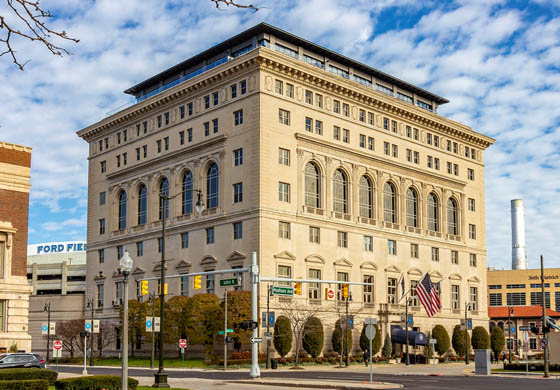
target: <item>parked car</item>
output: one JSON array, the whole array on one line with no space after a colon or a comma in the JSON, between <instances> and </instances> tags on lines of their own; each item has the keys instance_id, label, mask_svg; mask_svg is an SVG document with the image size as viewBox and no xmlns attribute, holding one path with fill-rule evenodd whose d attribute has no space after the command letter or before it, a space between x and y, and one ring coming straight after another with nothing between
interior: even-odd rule
<instances>
[{"instance_id":1,"label":"parked car","mask_svg":"<svg viewBox=\"0 0 560 390\"><path fill-rule=\"evenodd\" d=\"M45 368L45 362L39 354L29 353L10 353L6 354L0 354L0 369L7 368Z\"/></svg>"}]
</instances>

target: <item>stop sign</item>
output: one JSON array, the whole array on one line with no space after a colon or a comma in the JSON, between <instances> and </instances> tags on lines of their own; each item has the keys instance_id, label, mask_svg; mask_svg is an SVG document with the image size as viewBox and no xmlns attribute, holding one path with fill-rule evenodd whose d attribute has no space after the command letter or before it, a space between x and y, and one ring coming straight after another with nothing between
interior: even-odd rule
<instances>
[{"instance_id":1,"label":"stop sign","mask_svg":"<svg viewBox=\"0 0 560 390\"><path fill-rule=\"evenodd\" d=\"M185 339L179 339L179 347L182 348L186 348L187 346L187 340Z\"/></svg>"},{"instance_id":2,"label":"stop sign","mask_svg":"<svg viewBox=\"0 0 560 390\"><path fill-rule=\"evenodd\" d=\"M335 295L335 293L334 289L329 288L327 291L327 298L330 300L334 299Z\"/></svg>"},{"instance_id":3,"label":"stop sign","mask_svg":"<svg viewBox=\"0 0 560 390\"><path fill-rule=\"evenodd\" d=\"M61 350L62 348L62 341L60 340L54 340L53 343L53 348L56 350Z\"/></svg>"}]
</instances>

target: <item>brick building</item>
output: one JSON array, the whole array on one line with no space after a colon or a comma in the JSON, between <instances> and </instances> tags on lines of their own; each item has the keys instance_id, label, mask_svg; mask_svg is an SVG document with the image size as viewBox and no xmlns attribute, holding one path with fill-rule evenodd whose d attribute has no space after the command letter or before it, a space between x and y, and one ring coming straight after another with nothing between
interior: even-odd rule
<instances>
[{"instance_id":1,"label":"brick building","mask_svg":"<svg viewBox=\"0 0 560 390\"><path fill-rule=\"evenodd\" d=\"M31 289L27 282L27 250L28 216L30 182L31 148L7 143L0 141L0 352L8 349L15 344L19 350L31 351L31 338L28 334L28 316L29 296Z\"/></svg>"}]
</instances>

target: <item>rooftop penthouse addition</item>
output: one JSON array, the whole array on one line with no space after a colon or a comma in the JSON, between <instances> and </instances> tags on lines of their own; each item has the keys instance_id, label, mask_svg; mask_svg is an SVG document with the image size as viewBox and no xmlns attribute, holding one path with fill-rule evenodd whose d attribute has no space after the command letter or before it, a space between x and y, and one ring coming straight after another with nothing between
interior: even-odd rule
<instances>
[{"instance_id":1,"label":"rooftop penthouse addition","mask_svg":"<svg viewBox=\"0 0 560 390\"><path fill-rule=\"evenodd\" d=\"M191 79L203 73L228 62L259 47L266 47L317 67L324 70L424 109L435 113L439 105L448 103L448 100L437 95L380 71L265 23L261 23L215 46L144 81L126 90L125 93L134 95L138 103L183 82Z\"/></svg>"}]
</instances>

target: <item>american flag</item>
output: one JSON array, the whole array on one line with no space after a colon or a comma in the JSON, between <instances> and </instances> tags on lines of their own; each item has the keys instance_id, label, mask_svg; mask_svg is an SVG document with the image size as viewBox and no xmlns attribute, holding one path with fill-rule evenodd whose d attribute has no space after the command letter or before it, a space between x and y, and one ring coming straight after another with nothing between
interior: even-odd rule
<instances>
[{"instance_id":1,"label":"american flag","mask_svg":"<svg viewBox=\"0 0 560 390\"><path fill-rule=\"evenodd\" d=\"M428 273L425 276L417 286L415 290L415 294L417 295L425 309L427 313L428 317L431 317L441 310L441 301L435 287L432 282Z\"/></svg>"}]
</instances>

